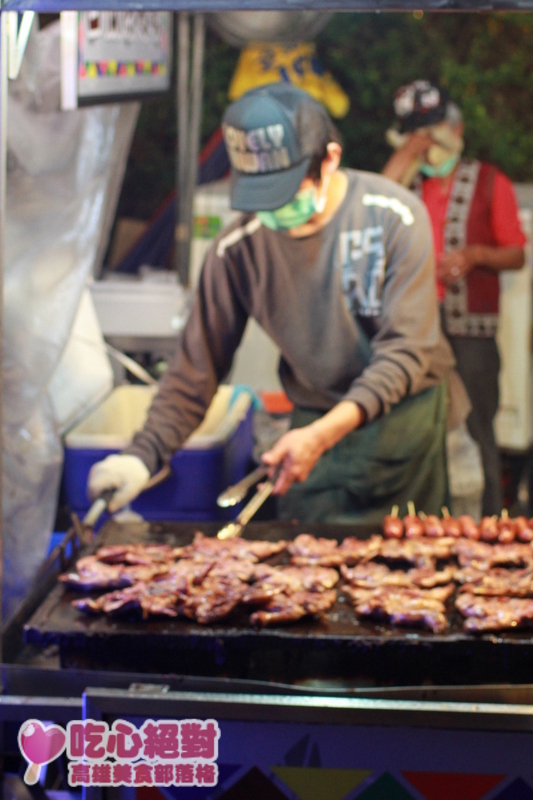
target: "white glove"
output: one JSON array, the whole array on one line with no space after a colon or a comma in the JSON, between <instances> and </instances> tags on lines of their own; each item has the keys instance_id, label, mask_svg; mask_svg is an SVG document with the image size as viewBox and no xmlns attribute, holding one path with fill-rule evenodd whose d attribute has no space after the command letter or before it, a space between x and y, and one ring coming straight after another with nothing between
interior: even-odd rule
<instances>
[{"instance_id":1,"label":"white glove","mask_svg":"<svg viewBox=\"0 0 533 800\"><path fill-rule=\"evenodd\" d=\"M106 490L115 489L115 493L108 504L109 511L113 513L135 498L147 484L150 478L150 472L141 459L136 456L124 454L115 454L107 457L102 461L94 464L89 473L88 480L88 494L94 499Z\"/></svg>"}]
</instances>

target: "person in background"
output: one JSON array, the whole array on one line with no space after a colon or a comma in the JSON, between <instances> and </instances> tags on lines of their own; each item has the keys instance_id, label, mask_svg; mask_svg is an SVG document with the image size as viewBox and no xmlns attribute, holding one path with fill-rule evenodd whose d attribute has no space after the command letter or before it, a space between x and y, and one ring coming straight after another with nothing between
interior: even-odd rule
<instances>
[{"instance_id":1,"label":"person in background","mask_svg":"<svg viewBox=\"0 0 533 800\"><path fill-rule=\"evenodd\" d=\"M492 164L462 157L464 127L461 112L442 87L425 80L418 80L398 89L394 99L395 125L387 134L388 141L396 149L382 171L385 176L411 187L423 200L431 218L436 256L438 294L441 305L444 330L452 346L459 373L466 387L472 406L467 422L469 432L480 448L485 480L483 515L500 514L502 506L502 484L500 458L493 425L498 406L498 380L500 361L495 337L498 323L499 272L520 269L524 263L524 247L526 239L521 227L514 190L510 180Z\"/></svg>"},{"instance_id":2,"label":"person in background","mask_svg":"<svg viewBox=\"0 0 533 800\"><path fill-rule=\"evenodd\" d=\"M405 510L409 499L428 512L439 512L447 493L444 443L447 405L445 384L455 361L441 330L436 297L431 229L424 205L411 193L380 175L340 169L341 147L339 136L325 109L307 93L287 83L275 83L248 92L226 109L222 130L232 166L231 204L244 214L218 236L207 254L191 314L143 427L124 451L93 466L89 478L89 492L93 497L110 488L117 491L108 506L112 512L138 495L154 472L169 460L201 421L218 386L228 373L249 317L254 317L280 348L279 376L294 409L292 427L262 458L271 468L282 467L273 490L280 496L280 517L309 521L380 521L395 503Z\"/></svg>"}]
</instances>

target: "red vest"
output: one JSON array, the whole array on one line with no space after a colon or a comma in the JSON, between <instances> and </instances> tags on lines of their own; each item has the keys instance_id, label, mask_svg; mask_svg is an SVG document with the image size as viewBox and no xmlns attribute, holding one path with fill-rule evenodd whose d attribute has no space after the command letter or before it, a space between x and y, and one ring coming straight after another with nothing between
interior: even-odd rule
<instances>
[{"instance_id":1,"label":"red vest","mask_svg":"<svg viewBox=\"0 0 533 800\"><path fill-rule=\"evenodd\" d=\"M496 245L491 226L491 210L494 179L497 171L493 165L463 158L459 164L455 173L448 203L444 233L444 252L459 249L471 244ZM491 337L496 335L498 315L499 283L498 273L482 267L477 267L466 276L447 287L443 305L446 334L453 336Z\"/></svg>"},{"instance_id":2,"label":"red vest","mask_svg":"<svg viewBox=\"0 0 533 800\"><path fill-rule=\"evenodd\" d=\"M496 332L498 311L499 289L499 278L497 272L478 266L466 276L467 308L464 331L461 335L493 336ZM478 244L493 246L497 244L492 234L491 221L491 208L493 187L496 168L492 165L481 162L467 220L465 245ZM457 290L457 283L447 287L447 295ZM450 306L446 297L444 303L446 308ZM457 328L450 319L451 329ZM447 328L449 314L445 313ZM453 238L449 244L453 246Z\"/></svg>"}]
</instances>

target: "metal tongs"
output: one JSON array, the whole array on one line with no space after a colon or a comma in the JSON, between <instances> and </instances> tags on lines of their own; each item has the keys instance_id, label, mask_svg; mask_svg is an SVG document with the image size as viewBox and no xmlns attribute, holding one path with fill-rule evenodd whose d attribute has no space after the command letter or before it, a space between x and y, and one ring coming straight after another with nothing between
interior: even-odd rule
<instances>
[{"instance_id":1,"label":"metal tongs","mask_svg":"<svg viewBox=\"0 0 533 800\"><path fill-rule=\"evenodd\" d=\"M239 536L252 517L262 505L272 492L281 470L281 464L276 467L273 476L261 484L254 495L238 515L235 520L222 527L217 534L218 539L229 539ZM246 494L248 489L268 474L269 467L265 465L259 467L238 483L224 491L217 499L217 505L224 507L230 507L237 504Z\"/></svg>"}]
</instances>

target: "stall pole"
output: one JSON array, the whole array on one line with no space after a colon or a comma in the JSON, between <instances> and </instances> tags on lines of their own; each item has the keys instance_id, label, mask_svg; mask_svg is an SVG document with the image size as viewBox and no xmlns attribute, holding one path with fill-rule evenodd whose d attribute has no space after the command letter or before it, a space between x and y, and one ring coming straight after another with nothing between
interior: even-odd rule
<instances>
[{"instance_id":1,"label":"stall pole","mask_svg":"<svg viewBox=\"0 0 533 800\"><path fill-rule=\"evenodd\" d=\"M204 14L194 14L191 86L190 93L191 97L189 127L189 145L187 195L186 207L188 236L186 257L187 275L189 274L190 253L193 230L193 213L194 197L198 176L198 160L200 136L203 86L203 71L205 36Z\"/></svg>"},{"instance_id":2,"label":"stall pole","mask_svg":"<svg viewBox=\"0 0 533 800\"><path fill-rule=\"evenodd\" d=\"M177 127L178 138L176 152L177 156L176 175L177 212L176 227L176 269L180 282L187 287L189 283L189 267L192 232L194 193L197 181L197 165L199 148L203 85L203 68L205 41L205 23L203 14L195 14L193 18L192 43L191 49L191 29L189 13L183 12L178 14L177 53Z\"/></svg>"},{"instance_id":3,"label":"stall pole","mask_svg":"<svg viewBox=\"0 0 533 800\"><path fill-rule=\"evenodd\" d=\"M176 269L180 282L184 285L188 284L187 254L188 248L188 232L186 226L186 204L187 200L185 188L187 181L187 167L189 120L189 98L188 94L189 76L189 15L186 11L177 14L177 90L176 101L177 127L176 204L177 213L176 226L176 244L175 249Z\"/></svg>"},{"instance_id":4,"label":"stall pole","mask_svg":"<svg viewBox=\"0 0 533 800\"><path fill-rule=\"evenodd\" d=\"M7 99L8 89L7 36L8 14L0 11L0 308L2 312L0 316L0 367L3 363L3 293L4 271L5 225L6 177L7 149ZM2 518L0 514L0 663L2 663L2 605L3 591L2 572L3 568L2 545ZM3 416L0 402L0 445L0 460L3 448L2 425ZM0 508L2 508L2 480L3 470L0 463ZM0 368L0 397L2 397L2 379L3 369Z\"/></svg>"}]
</instances>

